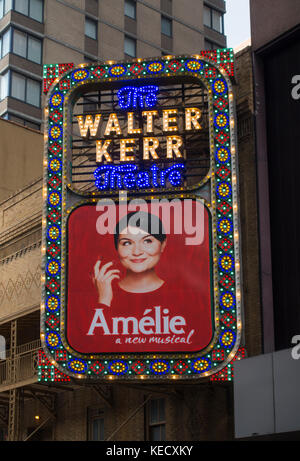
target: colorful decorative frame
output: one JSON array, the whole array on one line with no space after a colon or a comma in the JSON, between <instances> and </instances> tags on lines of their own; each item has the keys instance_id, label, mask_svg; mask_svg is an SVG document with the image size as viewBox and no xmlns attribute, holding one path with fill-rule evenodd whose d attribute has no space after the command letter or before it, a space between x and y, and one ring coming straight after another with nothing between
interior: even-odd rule
<instances>
[{"instance_id":1,"label":"colorful decorative frame","mask_svg":"<svg viewBox=\"0 0 300 461\"><path fill-rule=\"evenodd\" d=\"M213 380L226 380L230 374L229 370L232 361L242 358L246 352L240 347L242 330L240 246L236 132L234 97L230 78L233 74L233 53L231 48L212 52L203 52L199 55L159 58L150 60L97 64L83 64L75 68L70 64L66 65L66 71L56 76L49 90L45 110L45 142L43 196L44 200L43 215L43 238L42 249L43 261L41 317L41 338L44 351L40 353L39 381L55 381L55 372L59 380L74 378L90 380L157 380L209 378ZM188 354L179 357L173 354L156 354L145 358L128 356L112 357L81 356L70 348L64 339L64 296L66 223L69 211L66 195L71 188L68 176L67 159L69 148L71 103L74 92L92 83L137 81L141 78L151 81L168 77L190 77L200 80L208 91L211 163L209 173L201 183L188 189L166 190L166 196L185 198L192 196L201 199L202 186L210 181L211 196L209 206L212 219L214 299L215 305L215 321L218 326L217 334L208 348L200 354ZM77 206L99 200L100 194L93 192L87 197L78 196ZM117 192L111 192L111 198L117 199ZM145 191L144 199L150 198L149 191ZM47 367L54 368L56 372L46 371ZM155 191L151 191L151 196L155 195Z\"/></svg>"}]
</instances>

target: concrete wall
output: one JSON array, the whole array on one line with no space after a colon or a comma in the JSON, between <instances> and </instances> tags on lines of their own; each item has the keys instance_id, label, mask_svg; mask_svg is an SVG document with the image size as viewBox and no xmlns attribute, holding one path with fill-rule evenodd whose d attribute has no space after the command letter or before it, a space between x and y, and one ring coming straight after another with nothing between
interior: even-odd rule
<instances>
[{"instance_id":1,"label":"concrete wall","mask_svg":"<svg viewBox=\"0 0 300 461\"><path fill-rule=\"evenodd\" d=\"M43 134L29 128L25 128L13 122L0 119L0 137L1 141L0 146L0 203L16 191L20 189L33 180L41 177L42 173L43 141Z\"/></svg>"}]
</instances>

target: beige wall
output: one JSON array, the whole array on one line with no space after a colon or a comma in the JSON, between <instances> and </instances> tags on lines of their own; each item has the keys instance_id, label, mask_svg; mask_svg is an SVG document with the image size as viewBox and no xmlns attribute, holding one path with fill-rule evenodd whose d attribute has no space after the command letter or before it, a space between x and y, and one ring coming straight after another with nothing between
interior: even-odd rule
<instances>
[{"instance_id":1,"label":"beige wall","mask_svg":"<svg viewBox=\"0 0 300 461\"><path fill-rule=\"evenodd\" d=\"M18 316L27 314L32 311L37 309L40 305L41 256L41 249L39 244L35 244L22 251L17 253L12 257L4 261L0 261L0 323L6 322Z\"/></svg>"},{"instance_id":2,"label":"beige wall","mask_svg":"<svg viewBox=\"0 0 300 461\"><path fill-rule=\"evenodd\" d=\"M204 49L204 36L197 32L191 29L187 28L181 24L173 21L173 49L177 52L175 53L179 55L188 54L193 54L199 53L201 49Z\"/></svg>"},{"instance_id":3,"label":"beige wall","mask_svg":"<svg viewBox=\"0 0 300 461\"><path fill-rule=\"evenodd\" d=\"M180 0L173 0L173 6L172 10L174 17L179 18L185 23L196 28L203 29L202 25L203 23L203 3L200 1L188 2Z\"/></svg>"},{"instance_id":4,"label":"beige wall","mask_svg":"<svg viewBox=\"0 0 300 461\"><path fill-rule=\"evenodd\" d=\"M137 6L137 34L140 39L144 40L150 44L155 45L160 48L161 46L161 29L160 14L156 11L138 3ZM160 54L160 49L156 49L155 56ZM142 47L147 44L143 43L141 45Z\"/></svg>"},{"instance_id":5,"label":"beige wall","mask_svg":"<svg viewBox=\"0 0 300 461\"><path fill-rule=\"evenodd\" d=\"M84 61L83 57L83 53L78 52L65 47L48 38L44 40L44 60L45 64L66 63L73 63L76 65L80 64Z\"/></svg>"},{"instance_id":6,"label":"beige wall","mask_svg":"<svg viewBox=\"0 0 300 461\"><path fill-rule=\"evenodd\" d=\"M50 36L66 44L84 50L84 15L83 13L72 8L66 8L66 6L53 0L45 2L45 34ZM75 2L80 4L82 2Z\"/></svg>"},{"instance_id":7,"label":"beige wall","mask_svg":"<svg viewBox=\"0 0 300 461\"><path fill-rule=\"evenodd\" d=\"M41 250L40 246L41 242L41 216L42 204L41 179L34 182L7 200L0 204L0 322L2 323L7 320L35 309L40 303L41 257Z\"/></svg>"},{"instance_id":8,"label":"beige wall","mask_svg":"<svg viewBox=\"0 0 300 461\"><path fill-rule=\"evenodd\" d=\"M0 119L0 137L1 141L0 146L0 203L6 198L32 181L42 176L43 139L42 133L19 125L13 122Z\"/></svg>"},{"instance_id":9,"label":"beige wall","mask_svg":"<svg viewBox=\"0 0 300 461\"><path fill-rule=\"evenodd\" d=\"M124 35L123 33L108 26L104 24L99 24L99 54L100 52L99 58L103 60L122 60L124 56Z\"/></svg>"}]
</instances>

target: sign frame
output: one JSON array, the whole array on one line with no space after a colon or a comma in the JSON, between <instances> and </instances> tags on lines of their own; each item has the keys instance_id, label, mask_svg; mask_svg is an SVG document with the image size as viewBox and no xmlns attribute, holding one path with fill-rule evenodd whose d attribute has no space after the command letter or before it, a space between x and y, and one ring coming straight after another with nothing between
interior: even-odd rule
<instances>
[{"instance_id":1,"label":"sign frame","mask_svg":"<svg viewBox=\"0 0 300 461\"><path fill-rule=\"evenodd\" d=\"M74 68L70 68L52 83L46 100L45 113L45 136L43 195L42 266L41 339L45 355L52 365L62 374L72 378L103 381L108 379L157 381L158 380L208 378L220 372L235 358L240 346L242 333L242 309L240 241L236 131L234 96L230 78L233 62L233 51L219 50L219 60L213 61L204 55L183 56L120 62L110 62L102 64L83 64ZM90 203L96 203L99 198L108 197L117 202L119 191L75 194L69 179L70 138L70 120L72 97L87 85L100 85L104 82L150 81L173 78L191 77L200 80L207 90L208 96L209 120L210 166L208 173L199 183L188 188L175 187L160 194L159 198L192 198L203 201L205 197L201 195L201 187L210 182L210 200L205 202L211 213L213 252L213 280L215 323L216 327L212 343L201 353L173 354L157 353L141 357L122 354L118 357L83 356L72 350L67 343L64 332L66 244L66 228L68 216L74 207L68 203L68 194L72 193L77 196L75 207ZM153 190L145 190L137 196L149 201L157 193ZM135 196L134 191L128 191L128 198ZM228 61L230 71L225 67Z\"/></svg>"}]
</instances>

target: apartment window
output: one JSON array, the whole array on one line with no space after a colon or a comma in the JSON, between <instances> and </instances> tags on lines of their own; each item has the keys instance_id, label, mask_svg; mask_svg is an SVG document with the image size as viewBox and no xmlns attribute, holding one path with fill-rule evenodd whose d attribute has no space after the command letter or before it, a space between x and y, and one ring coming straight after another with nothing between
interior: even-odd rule
<instances>
[{"instance_id":1,"label":"apartment window","mask_svg":"<svg viewBox=\"0 0 300 461\"><path fill-rule=\"evenodd\" d=\"M13 32L13 36L12 51L13 53L23 57L38 64L41 64L42 58L42 41L36 38L21 31L14 29Z\"/></svg>"},{"instance_id":2,"label":"apartment window","mask_svg":"<svg viewBox=\"0 0 300 461\"><path fill-rule=\"evenodd\" d=\"M224 33L224 28L223 13L220 12L214 9L207 6L204 6L204 25L222 34Z\"/></svg>"},{"instance_id":3,"label":"apartment window","mask_svg":"<svg viewBox=\"0 0 300 461\"><path fill-rule=\"evenodd\" d=\"M19 12L20 13L28 16L29 0L15 0L15 11Z\"/></svg>"},{"instance_id":4,"label":"apartment window","mask_svg":"<svg viewBox=\"0 0 300 461\"><path fill-rule=\"evenodd\" d=\"M41 89L40 84L38 81L26 78L26 102L37 107L40 107L40 91Z\"/></svg>"},{"instance_id":5,"label":"apartment window","mask_svg":"<svg viewBox=\"0 0 300 461\"><path fill-rule=\"evenodd\" d=\"M85 18L85 35L88 37L96 40L97 38L97 22L89 18Z\"/></svg>"},{"instance_id":6,"label":"apartment window","mask_svg":"<svg viewBox=\"0 0 300 461\"><path fill-rule=\"evenodd\" d=\"M26 79L25 77L21 75L16 73L12 73L11 90L11 96L12 96L23 101L25 101L26 95Z\"/></svg>"},{"instance_id":7,"label":"apartment window","mask_svg":"<svg viewBox=\"0 0 300 461\"><path fill-rule=\"evenodd\" d=\"M205 40L205 45L204 43L205 50L215 50L220 48L224 48L221 46L219 46L213 42L209 41L210 40Z\"/></svg>"},{"instance_id":8,"label":"apartment window","mask_svg":"<svg viewBox=\"0 0 300 461\"><path fill-rule=\"evenodd\" d=\"M36 63L41 64L42 60L42 41L31 36L28 36L27 41L27 59Z\"/></svg>"},{"instance_id":9,"label":"apartment window","mask_svg":"<svg viewBox=\"0 0 300 461\"><path fill-rule=\"evenodd\" d=\"M0 39L0 54L1 58L10 52L25 58L38 64L41 64L42 60L42 42L41 40L26 33L17 29L11 28L6 30Z\"/></svg>"},{"instance_id":10,"label":"apartment window","mask_svg":"<svg viewBox=\"0 0 300 461\"><path fill-rule=\"evenodd\" d=\"M92 436L91 440L96 441L104 441L104 418L96 418L91 421L92 430Z\"/></svg>"},{"instance_id":11,"label":"apartment window","mask_svg":"<svg viewBox=\"0 0 300 461\"><path fill-rule=\"evenodd\" d=\"M13 53L26 58L27 52L27 34L17 30L13 30L13 45L12 49Z\"/></svg>"},{"instance_id":12,"label":"apartment window","mask_svg":"<svg viewBox=\"0 0 300 461\"><path fill-rule=\"evenodd\" d=\"M40 107L41 86L40 82L24 76L15 72L11 72L11 83L10 96L20 100L37 107Z\"/></svg>"},{"instance_id":13,"label":"apartment window","mask_svg":"<svg viewBox=\"0 0 300 461\"><path fill-rule=\"evenodd\" d=\"M161 11L162 11L168 14L172 15L172 0L160 0L160 7Z\"/></svg>"},{"instance_id":14,"label":"apartment window","mask_svg":"<svg viewBox=\"0 0 300 461\"><path fill-rule=\"evenodd\" d=\"M11 31L12 30L8 29L2 34L1 39L1 58L3 58L6 54L10 52L10 43Z\"/></svg>"},{"instance_id":15,"label":"apartment window","mask_svg":"<svg viewBox=\"0 0 300 461\"><path fill-rule=\"evenodd\" d=\"M148 437L150 441L165 441L165 428L166 424L165 419L165 399L154 399L150 401L148 407Z\"/></svg>"},{"instance_id":16,"label":"apartment window","mask_svg":"<svg viewBox=\"0 0 300 461\"><path fill-rule=\"evenodd\" d=\"M0 0L0 19L10 10L12 9L12 0Z\"/></svg>"},{"instance_id":17,"label":"apartment window","mask_svg":"<svg viewBox=\"0 0 300 461\"><path fill-rule=\"evenodd\" d=\"M1 75L0 76L0 100L1 100L5 99L8 95L9 91L9 73L8 71Z\"/></svg>"},{"instance_id":18,"label":"apartment window","mask_svg":"<svg viewBox=\"0 0 300 461\"><path fill-rule=\"evenodd\" d=\"M167 36L172 37L172 21L168 18L164 16L162 16L161 19L161 33Z\"/></svg>"},{"instance_id":19,"label":"apartment window","mask_svg":"<svg viewBox=\"0 0 300 461\"><path fill-rule=\"evenodd\" d=\"M85 55L84 58L83 62L86 63L94 63L98 61L94 61L96 60L90 57Z\"/></svg>"},{"instance_id":20,"label":"apartment window","mask_svg":"<svg viewBox=\"0 0 300 461\"><path fill-rule=\"evenodd\" d=\"M39 131L40 129L40 124L36 123L30 121L14 115L9 113L6 113L1 117L4 118L7 120L13 121L23 126L25 126Z\"/></svg>"},{"instance_id":21,"label":"apartment window","mask_svg":"<svg viewBox=\"0 0 300 461\"><path fill-rule=\"evenodd\" d=\"M87 409L88 433L88 440L93 441L104 441L104 412L102 409L96 408L89 408Z\"/></svg>"},{"instance_id":22,"label":"apartment window","mask_svg":"<svg viewBox=\"0 0 300 461\"><path fill-rule=\"evenodd\" d=\"M132 57L136 57L136 40L131 38L132 37L125 36L124 39L124 53L129 56Z\"/></svg>"},{"instance_id":23,"label":"apartment window","mask_svg":"<svg viewBox=\"0 0 300 461\"><path fill-rule=\"evenodd\" d=\"M135 20L136 20L136 2L133 0L125 0L124 8L125 10L125 15Z\"/></svg>"},{"instance_id":24,"label":"apartment window","mask_svg":"<svg viewBox=\"0 0 300 461\"><path fill-rule=\"evenodd\" d=\"M39 22L43 22L43 0L0 0L0 19L12 9L35 20Z\"/></svg>"},{"instance_id":25,"label":"apartment window","mask_svg":"<svg viewBox=\"0 0 300 461\"><path fill-rule=\"evenodd\" d=\"M30 0L29 5L29 17L36 20L36 21L43 22L43 1L41 0Z\"/></svg>"},{"instance_id":26,"label":"apartment window","mask_svg":"<svg viewBox=\"0 0 300 461\"><path fill-rule=\"evenodd\" d=\"M43 22L43 0L14 0L14 2L13 9L18 12L35 20L39 22Z\"/></svg>"}]
</instances>

